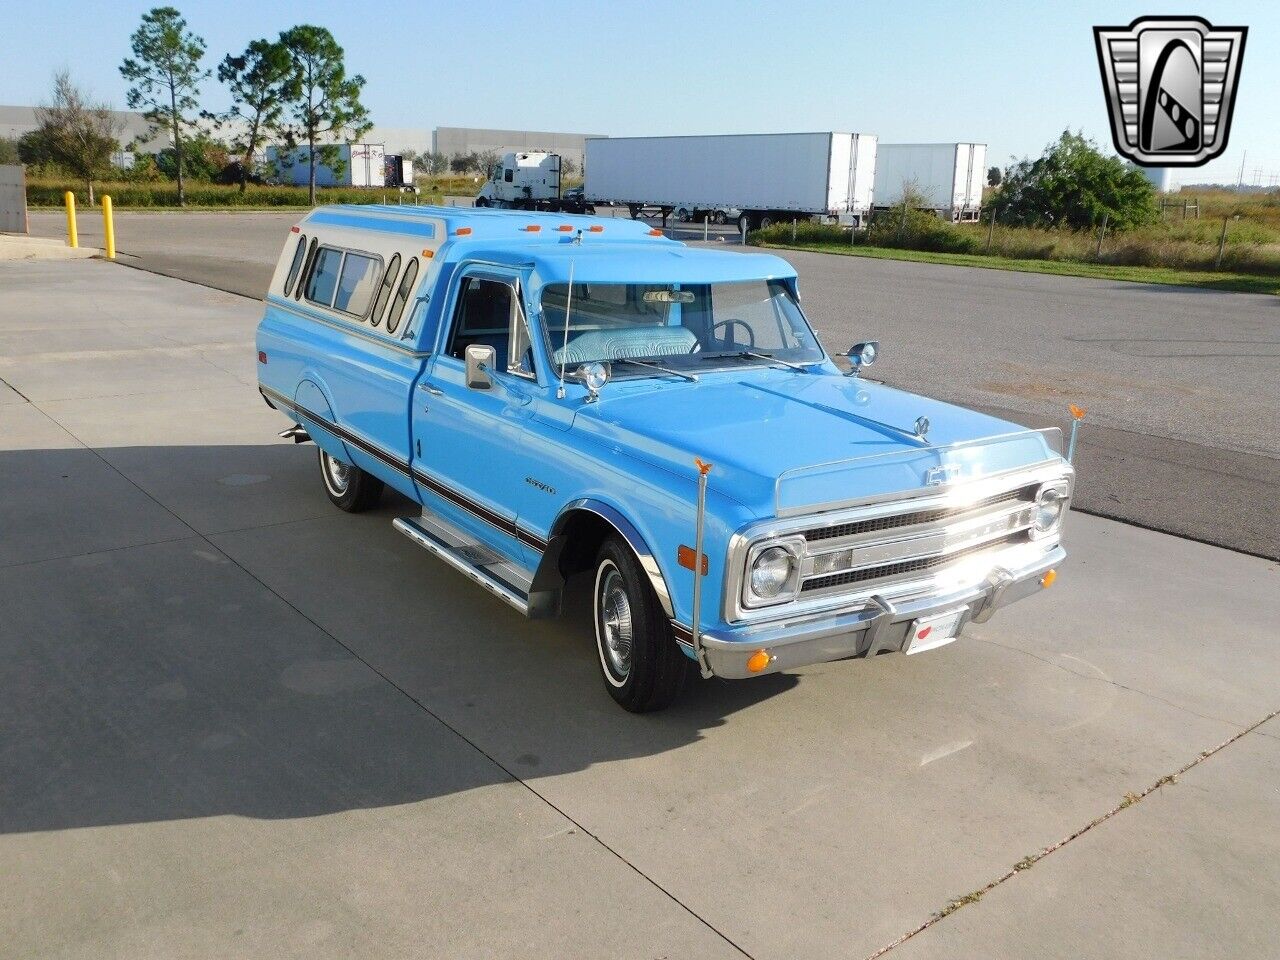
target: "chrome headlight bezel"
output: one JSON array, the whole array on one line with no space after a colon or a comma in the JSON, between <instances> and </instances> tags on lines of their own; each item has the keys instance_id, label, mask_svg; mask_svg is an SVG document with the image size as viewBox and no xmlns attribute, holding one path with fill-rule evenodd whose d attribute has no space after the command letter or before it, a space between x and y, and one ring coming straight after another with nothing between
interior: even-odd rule
<instances>
[{"instance_id":1,"label":"chrome headlight bezel","mask_svg":"<svg viewBox=\"0 0 1280 960\"><path fill-rule=\"evenodd\" d=\"M806 544L802 536L765 538L753 544L748 550L742 576L741 602L744 609L756 609L791 602L798 596ZM752 588L752 573L757 562L763 554L776 548L784 551L791 557L791 568L783 588L775 596L765 597L757 595Z\"/></svg>"},{"instance_id":2,"label":"chrome headlight bezel","mask_svg":"<svg viewBox=\"0 0 1280 960\"><path fill-rule=\"evenodd\" d=\"M1037 492L1033 508L1032 523L1028 531L1031 540L1039 540L1058 534L1070 500L1070 486L1067 478L1043 483ZM1041 523L1042 511L1049 511L1050 520L1045 524Z\"/></svg>"}]
</instances>

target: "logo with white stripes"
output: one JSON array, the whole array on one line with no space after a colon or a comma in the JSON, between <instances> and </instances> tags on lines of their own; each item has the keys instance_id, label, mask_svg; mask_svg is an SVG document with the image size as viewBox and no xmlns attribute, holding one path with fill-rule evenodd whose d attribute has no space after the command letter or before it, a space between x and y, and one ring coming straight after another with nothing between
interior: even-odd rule
<instances>
[{"instance_id":1,"label":"logo with white stripes","mask_svg":"<svg viewBox=\"0 0 1280 960\"><path fill-rule=\"evenodd\" d=\"M1126 27L1094 27L1094 32L1116 149L1122 155L1142 166L1199 166L1222 154L1226 147L1247 27L1215 27L1199 17L1141 17Z\"/></svg>"}]
</instances>

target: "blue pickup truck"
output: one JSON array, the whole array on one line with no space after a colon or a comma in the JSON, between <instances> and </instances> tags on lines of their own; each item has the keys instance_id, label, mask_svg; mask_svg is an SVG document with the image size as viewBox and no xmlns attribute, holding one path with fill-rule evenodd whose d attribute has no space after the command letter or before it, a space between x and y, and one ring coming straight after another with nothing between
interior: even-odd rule
<instances>
[{"instance_id":1,"label":"blue pickup truck","mask_svg":"<svg viewBox=\"0 0 1280 960\"><path fill-rule=\"evenodd\" d=\"M636 221L593 217L427 207L318 207L293 228L272 279L257 337L259 391L293 423L280 436L316 443L324 491L343 511L365 511L388 485L422 508L393 524L412 541L530 618L557 615L568 581L591 585L596 649L606 689L623 708L639 712L666 707L692 676L746 678L814 663L936 648L1002 606L1050 586L1065 555L1059 541L1075 478L1055 431L1034 431L876 383L860 375L879 349L872 341L853 346L844 369L830 358L804 317L794 268L775 255L689 248Z\"/></svg>"}]
</instances>

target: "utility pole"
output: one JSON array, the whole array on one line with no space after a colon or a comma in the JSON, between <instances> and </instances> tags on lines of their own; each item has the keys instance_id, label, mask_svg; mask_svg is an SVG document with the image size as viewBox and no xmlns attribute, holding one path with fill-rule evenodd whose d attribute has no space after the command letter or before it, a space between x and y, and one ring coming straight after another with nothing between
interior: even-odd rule
<instances>
[{"instance_id":1,"label":"utility pole","mask_svg":"<svg viewBox=\"0 0 1280 960\"><path fill-rule=\"evenodd\" d=\"M1247 158L1247 151L1242 152L1242 158L1236 188L1236 192L1239 193L1241 189L1246 158Z\"/></svg>"}]
</instances>

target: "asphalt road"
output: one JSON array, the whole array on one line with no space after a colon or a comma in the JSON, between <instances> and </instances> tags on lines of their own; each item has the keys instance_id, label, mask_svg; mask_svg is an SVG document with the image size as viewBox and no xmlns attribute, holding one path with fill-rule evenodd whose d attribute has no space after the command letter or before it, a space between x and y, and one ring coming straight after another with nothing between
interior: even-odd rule
<instances>
[{"instance_id":1,"label":"asphalt road","mask_svg":"<svg viewBox=\"0 0 1280 960\"><path fill-rule=\"evenodd\" d=\"M901 388L967 405L1034 427L1069 427L1068 402L1087 408L1078 455L1078 508L1266 557L1280 556L1280 297L805 253L786 253L800 274L805 309L830 350L838 353L860 339L880 339L883 357L871 375ZM118 245L126 261L153 271L260 298L295 213L118 214ZM32 233L56 237L65 227L59 213L33 213ZM102 231L97 217L81 216L83 242L97 243ZM681 235L698 237L701 228L686 224Z\"/></svg>"},{"instance_id":2,"label":"asphalt road","mask_svg":"<svg viewBox=\"0 0 1280 960\"><path fill-rule=\"evenodd\" d=\"M0 263L0 523L0 953L24 958L251 957L453 957L1048 958L1274 957L1274 906L1280 898L1280 568L1275 563L1078 513L1067 520L1068 561L1054 589L1009 608L950 646L919 656L833 663L750 681L704 683L667 713L639 718L619 711L602 687L580 593L563 620L528 622L392 530L391 519L414 511L398 498L360 516L335 511L321 490L313 447L278 441L282 419L256 397L252 337L260 306L237 296L93 260L58 263Z\"/></svg>"}]
</instances>

